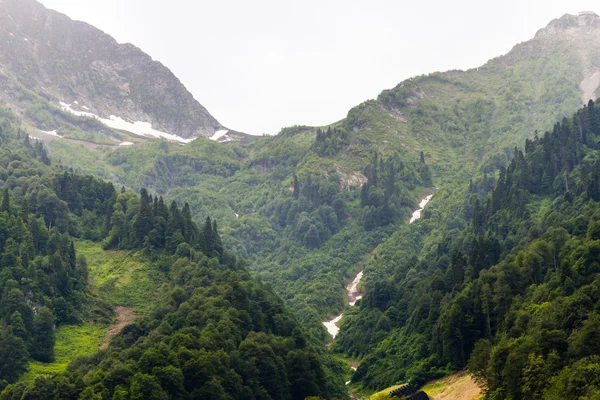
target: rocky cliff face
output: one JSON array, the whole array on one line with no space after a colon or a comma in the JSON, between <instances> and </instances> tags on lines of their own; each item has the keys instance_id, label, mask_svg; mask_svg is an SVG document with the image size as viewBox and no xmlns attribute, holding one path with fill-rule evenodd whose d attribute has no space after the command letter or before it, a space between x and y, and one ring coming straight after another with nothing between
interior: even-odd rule
<instances>
[{"instance_id":1,"label":"rocky cliff face","mask_svg":"<svg viewBox=\"0 0 600 400\"><path fill-rule=\"evenodd\" d=\"M217 131L225 129L187 90L170 70L131 44L119 44L112 37L85 23L71 20L65 15L47 9L35 0L0 0L0 98L18 112L22 111L33 102L47 102L60 109L60 101L69 105L72 110L93 114L108 120L113 115L129 122L143 122L151 124L153 129L184 138L210 137Z\"/></svg>"}]
</instances>

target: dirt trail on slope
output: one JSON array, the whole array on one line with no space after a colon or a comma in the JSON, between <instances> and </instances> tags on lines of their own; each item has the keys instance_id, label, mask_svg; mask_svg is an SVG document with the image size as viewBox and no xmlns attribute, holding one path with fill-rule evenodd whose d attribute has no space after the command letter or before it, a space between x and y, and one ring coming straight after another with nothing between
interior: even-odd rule
<instances>
[{"instance_id":1,"label":"dirt trail on slope","mask_svg":"<svg viewBox=\"0 0 600 400\"><path fill-rule=\"evenodd\" d=\"M430 397L431 400L478 400L482 398L481 388L477 385L471 376L465 372L461 372L442 379L428 383L423 389Z\"/></svg>"},{"instance_id":2,"label":"dirt trail on slope","mask_svg":"<svg viewBox=\"0 0 600 400\"><path fill-rule=\"evenodd\" d=\"M107 349L108 346L112 337L122 331L125 326L126 326L135 320L137 316L134 311L134 307L129 307L119 306L114 310L117 318L117 322L111 326L107 333L103 342L99 349L102 350Z\"/></svg>"}]
</instances>

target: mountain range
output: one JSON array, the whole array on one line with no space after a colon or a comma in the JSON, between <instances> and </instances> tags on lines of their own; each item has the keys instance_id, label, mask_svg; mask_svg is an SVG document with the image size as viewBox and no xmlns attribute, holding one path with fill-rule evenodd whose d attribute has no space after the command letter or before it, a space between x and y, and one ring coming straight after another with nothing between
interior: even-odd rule
<instances>
[{"instance_id":1,"label":"mountain range","mask_svg":"<svg viewBox=\"0 0 600 400\"><path fill-rule=\"evenodd\" d=\"M595 382L585 389L568 380L569 374L583 375L597 366L595 340L597 321L596 258L600 116L595 102L600 84L600 17L590 12L556 18L529 40L478 68L416 76L349 110L346 118L325 127L292 126L271 137L252 137L225 129L200 105L170 71L132 45L122 44L83 22L75 22L31 0L0 0L0 132L7 132L0 184L8 193L6 221L36 218L69 248L86 257L89 272L80 272L68 257L61 260L77 278L78 288L59 295L60 281L28 302L53 314L63 339L81 343L82 334L65 335L75 323L88 329L111 320L110 309L133 306L142 319L113 338L108 352L96 354L96 343L81 346L88 359L51 379L56 391L62 379L88 395L106 393L106 398L138 395L144 384L175 396L229 398L302 398L312 395L334 398L346 397L343 383L353 374L343 360L356 367L349 387L363 393L405 382L416 386L467 367L486 390L486 399L567 398L597 395ZM16 268L8 278L0 273L0 293L26 293L39 275L22 276ZM349 308L345 286L361 271L364 298ZM8 389L1 398L48 385L33 374ZM333 343L322 322L342 312L341 329ZM425 196L432 198L417 222L408 225L410 216ZM192 366L188 353L175 351L180 343L202 361ZM32 170L20 171L27 155L38 160ZM23 341L36 338L33 315ZM45 247L34 250L31 256L52 257ZM27 199L32 216L15 208ZM272 370L280 370L281 386L270 379ZM20 246L22 234L10 231L9 237ZM35 168L48 183L40 190ZM251 379L253 368L261 372L259 381ZM197 309L216 317L199 317ZM102 194L96 205L92 193Z\"/></svg>"}]
</instances>

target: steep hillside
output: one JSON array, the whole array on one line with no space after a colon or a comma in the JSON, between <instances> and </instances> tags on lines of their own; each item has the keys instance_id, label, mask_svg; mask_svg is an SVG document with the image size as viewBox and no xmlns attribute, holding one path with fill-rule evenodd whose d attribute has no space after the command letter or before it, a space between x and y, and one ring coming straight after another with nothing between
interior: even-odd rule
<instances>
[{"instance_id":1,"label":"steep hillside","mask_svg":"<svg viewBox=\"0 0 600 400\"><path fill-rule=\"evenodd\" d=\"M0 250L0 398L50 398L73 399L90 397L111 398L122 396L133 398L274 398L302 400L309 396L343 399L347 397L342 379L344 368L323 351L317 351L306 332L272 289L252 278L241 261L222 244L217 223L207 216L203 225L193 223L188 203L181 207L174 201L168 203L142 189L139 195L123 190L117 193L113 184L88 175L75 174L52 162L41 142L32 140L16 123L16 117L0 107ZM106 324L112 319L111 307L135 307L136 320L113 331L105 340L107 346L99 350Z\"/></svg>"},{"instance_id":2,"label":"steep hillside","mask_svg":"<svg viewBox=\"0 0 600 400\"><path fill-rule=\"evenodd\" d=\"M364 273L371 276L359 308L346 316L333 349L364 360L351 380L371 389L407 381L417 384L467 366L487 387L487 399L563 399L594 398L600 386L586 374L598 366L596 345L598 292L597 222L600 209L599 173L600 111L591 100L588 105L543 135L525 143L525 151L516 150L508 167L499 169L495 186L483 181L471 183L460 207L440 204L426 213L417 230L399 232L377 249L377 256L368 263ZM584 386L578 385L578 378L588 383ZM463 224L457 214L470 222Z\"/></svg>"},{"instance_id":3,"label":"steep hillside","mask_svg":"<svg viewBox=\"0 0 600 400\"><path fill-rule=\"evenodd\" d=\"M119 44L111 37L83 22L73 21L64 15L48 9L35 0L1 0L0 8L0 98L28 120L32 125L45 131L58 130L58 134L65 134L69 122L84 130L98 132L99 128L76 123L59 111L91 117L96 115L112 128L139 134L156 135L160 132L181 138L210 137L217 131L225 129L193 97L168 69L131 44Z\"/></svg>"}]
</instances>

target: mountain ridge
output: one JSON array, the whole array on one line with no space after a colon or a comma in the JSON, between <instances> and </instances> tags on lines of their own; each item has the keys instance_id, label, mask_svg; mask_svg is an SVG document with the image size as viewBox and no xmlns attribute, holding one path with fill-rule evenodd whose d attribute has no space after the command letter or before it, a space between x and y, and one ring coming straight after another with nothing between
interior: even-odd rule
<instances>
[{"instance_id":1,"label":"mountain ridge","mask_svg":"<svg viewBox=\"0 0 600 400\"><path fill-rule=\"evenodd\" d=\"M186 139L198 137L211 137L215 132L226 129L191 95L177 77L167 68L132 44L120 44L111 36L84 22L72 20L64 14L48 9L35 0L2 0L0 4L0 59L0 70L4 79L3 90L0 97L18 111L25 111L27 104L20 97L24 96L21 86L38 95L52 106L58 107L61 101L75 106L77 111L93 113L107 120L112 115L133 122L137 121L150 123L152 128Z\"/></svg>"}]
</instances>

